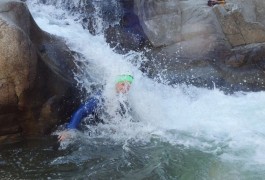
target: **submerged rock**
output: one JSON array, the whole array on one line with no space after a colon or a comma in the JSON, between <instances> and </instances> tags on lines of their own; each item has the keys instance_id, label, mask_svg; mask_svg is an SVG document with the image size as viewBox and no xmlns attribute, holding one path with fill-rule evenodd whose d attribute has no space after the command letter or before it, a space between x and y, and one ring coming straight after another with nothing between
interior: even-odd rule
<instances>
[{"instance_id":1,"label":"submerged rock","mask_svg":"<svg viewBox=\"0 0 265 180\"><path fill-rule=\"evenodd\" d=\"M74 74L77 70L73 60L73 56L71 52L60 38L56 37L41 30L36 24L26 6L23 2L12 0L2 0L0 4L0 76L0 136L4 135L21 133L25 135L38 135L47 133L53 127L68 116L73 104L78 101L78 92L74 78Z\"/></svg>"}]
</instances>

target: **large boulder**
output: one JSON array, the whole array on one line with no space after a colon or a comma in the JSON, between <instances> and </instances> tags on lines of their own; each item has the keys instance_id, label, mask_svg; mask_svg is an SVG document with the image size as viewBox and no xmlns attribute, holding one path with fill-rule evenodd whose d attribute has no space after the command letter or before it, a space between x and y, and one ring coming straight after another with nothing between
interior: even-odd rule
<instances>
[{"instance_id":1,"label":"large boulder","mask_svg":"<svg viewBox=\"0 0 265 180\"><path fill-rule=\"evenodd\" d=\"M212 8L207 6L207 2L203 0L134 0L134 10L146 35L150 41L153 47L146 55L149 57L150 61L144 62L142 69L152 78L159 77L163 77L162 81L170 84L181 83L192 84L197 86L214 87L218 87L223 88L229 91L246 90L264 90L265 77L262 66L264 59L257 57L262 57L265 39L264 14L265 3L261 0L248 1L246 0L227 0L226 6L217 5Z\"/></svg>"},{"instance_id":2,"label":"large boulder","mask_svg":"<svg viewBox=\"0 0 265 180\"><path fill-rule=\"evenodd\" d=\"M45 134L61 120L69 115L71 109L66 106L77 101L70 96L79 93L75 86L74 73L76 69L73 59L72 53L61 39L51 35L43 31L37 26L25 4L20 1L1 0L0 5L0 89L1 93L0 98L0 136L21 133L25 135L36 135Z\"/></svg>"},{"instance_id":3,"label":"large boulder","mask_svg":"<svg viewBox=\"0 0 265 180\"><path fill-rule=\"evenodd\" d=\"M156 47L173 44L173 43L181 41L181 31L182 19L181 15L180 2L175 0L153 1L155 0L135 0L134 7L135 12L138 16L142 27L145 33L152 44Z\"/></svg>"},{"instance_id":4,"label":"large boulder","mask_svg":"<svg viewBox=\"0 0 265 180\"><path fill-rule=\"evenodd\" d=\"M241 1L239 5L238 1L236 4L231 3L223 8L217 6L213 9L217 17L222 29L225 36L228 40L230 44L234 47L241 45L256 43L260 43L265 42L265 27L263 23L262 25L263 20L255 18L258 16L260 17L255 10L255 7L260 7L263 3L263 7L265 7L263 0L260 4L253 2L248 1L248 2Z\"/></svg>"}]
</instances>

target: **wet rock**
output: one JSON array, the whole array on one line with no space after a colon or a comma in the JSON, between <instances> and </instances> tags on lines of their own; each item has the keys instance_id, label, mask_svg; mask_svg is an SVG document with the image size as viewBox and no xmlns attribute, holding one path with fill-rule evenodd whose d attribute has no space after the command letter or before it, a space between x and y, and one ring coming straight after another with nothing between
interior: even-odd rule
<instances>
[{"instance_id":1,"label":"wet rock","mask_svg":"<svg viewBox=\"0 0 265 180\"><path fill-rule=\"evenodd\" d=\"M111 47L115 47L115 50L120 53L125 53L131 50L137 51L141 51L142 50L146 47L150 47L151 45L149 39L145 34L141 24L138 17L135 13L134 8L134 2L129 0L119 0L120 6L118 6L120 9L119 18L120 16L118 23L114 24L110 24L109 26L104 32L106 39L106 40L110 45Z\"/></svg>"},{"instance_id":2,"label":"wet rock","mask_svg":"<svg viewBox=\"0 0 265 180\"><path fill-rule=\"evenodd\" d=\"M263 67L262 51L265 40L264 17L263 10L265 7L264 1L260 0L249 1L243 0L239 1L231 0L227 0L226 5L218 5L209 8L204 0L180 0L174 1L170 0L162 1L146 0L134 0L134 10L146 35L154 47L146 54L150 61L142 63L142 69L148 75L153 78L157 78L166 83L171 84L183 83L195 85L201 87L218 87L230 92L239 90L250 91L264 90L264 84L265 76L261 67Z\"/></svg>"},{"instance_id":3,"label":"wet rock","mask_svg":"<svg viewBox=\"0 0 265 180\"><path fill-rule=\"evenodd\" d=\"M158 1L148 0L134 0L134 8L135 14L139 17L140 23L145 33L153 46L157 47L165 45L170 45L181 40L181 33L180 35L181 27L181 15L180 2L175 0Z\"/></svg>"},{"instance_id":4,"label":"wet rock","mask_svg":"<svg viewBox=\"0 0 265 180\"><path fill-rule=\"evenodd\" d=\"M233 47L241 45L245 45L247 44L264 42L265 40L265 26L260 23L256 22L247 22L243 15L240 11L240 9L235 9L234 11L232 6L231 9L226 10L225 8L218 6L217 6L213 8L213 9L218 18L218 20L225 35L228 40ZM235 5L233 4L233 6L237 6Z\"/></svg>"},{"instance_id":5,"label":"wet rock","mask_svg":"<svg viewBox=\"0 0 265 180\"><path fill-rule=\"evenodd\" d=\"M225 64L231 67L238 68L236 67L240 67L242 66L247 62L244 55L236 54L235 55L226 60L225 59Z\"/></svg>"},{"instance_id":6,"label":"wet rock","mask_svg":"<svg viewBox=\"0 0 265 180\"><path fill-rule=\"evenodd\" d=\"M116 26L109 26L109 28L105 31L105 35L107 43L109 43L111 47L115 48L115 51L124 54L122 53L126 53L131 50L138 51L143 50L143 48L151 46L150 45L150 44L146 37L142 36L141 35L137 33L133 33L129 30L127 30L118 25L114 25Z\"/></svg>"},{"instance_id":7,"label":"wet rock","mask_svg":"<svg viewBox=\"0 0 265 180\"><path fill-rule=\"evenodd\" d=\"M73 105L78 103L78 91L74 78L74 74L77 70L73 60L74 60L72 52L68 49L63 40L57 37L43 31L37 26L24 3L20 1L11 0L13 1L4 0L0 2L0 66L0 88L1 92L0 99L0 135L11 134L38 135L46 133L63 119L67 120L72 109L64 106L69 105L73 108Z\"/></svg>"}]
</instances>

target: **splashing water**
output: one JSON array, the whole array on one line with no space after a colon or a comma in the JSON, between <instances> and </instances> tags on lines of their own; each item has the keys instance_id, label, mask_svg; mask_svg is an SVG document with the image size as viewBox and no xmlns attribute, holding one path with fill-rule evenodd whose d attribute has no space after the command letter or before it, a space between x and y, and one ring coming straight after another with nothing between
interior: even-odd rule
<instances>
[{"instance_id":1,"label":"splashing water","mask_svg":"<svg viewBox=\"0 0 265 180\"><path fill-rule=\"evenodd\" d=\"M64 10L56 9L52 6L38 6L30 3L30 8L37 23L44 30L62 37L65 39L71 49L82 54L91 67L88 70L94 81L105 84L104 96L115 106L115 100L116 99L114 88L115 77L125 72L133 72L135 79L128 97L130 105L138 119L137 125L131 129L132 123L125 121L119 124L114 122L116 133L110 136L120 139L134 138L149 139L151 135L158 135L165 140L176 144L180 143L186 146L195 146L207 150L211 149L217 151L220 147L217 145L222 144L232 149L237 150L246 148L252 152L254 157L259 155L265 147L265 143L262 143L265 124L264 117L265 113L263 104L265 104L265 93L238 93L234 95L225 95L218 90L209 90L200 88L181 86L177 86L173 87L157 83L143 76L141 72L129 62L137 58L142 58L140 54L133 52L126 55L121 55L114 52L105 41L103 35L93 36L79 24L74 21L74 17L67 15ZM83 80L83 85L89 91L90 84ZM84 75L80 75L79 79L85 79ZM265 157L260 157L259 161L265 158ZM189 137L180 137L182 136L191 136Z\"/></svg>"},{"instance_id":2,"label":"splashing water","mask_svg":"<svg viewBox=\"0 0 265 180\"><path fill-rule=\"evenodd\" d=\"M265 169L265 135L264 131L265 127L265 92L251 93L237 93L233 95L225 95L217 89L211 90L189 86L168 86L147 78L140 72L134 62L140 62L145 60L142 54L134 52L123 55L115 53L107 44L102 34L92 35L77 22L73 16L68 15L66 11L46 5L41 5L29 0L28 5L33 16L39 26L46 31L64 38L71 50L81 53L84 58L75 61L82 61L86 70L83 74L77 74L76 78L89 92L91 83L104 84L103 96L106 100L106 110L112 117L107 124L101 124L96 127L89 127L95 133L87 132L82 133L77 137L91 146L95 144L103 148L112 148L112 144L121 145L123 150L129 153L145 154L142 162L150 162L151 156L156 156L156 152L147 145L155 141L158 151L167 152L171 163L177 168L178 164L189 163L200 166L200 162L195 161L197 157L202 157L205 167L209 168L206 175L202 174L199 179L209 178L214 179L249 179L262 177ZM126 100L122 97L117 98L114 88L115 76L128 72L134 74L134 82ZM131 111L130 117L124 118L119 117L115 114L120 101L129 101ZM172 175L170 179L178 178L177 174L182 174L181 179L188 177L189 172L195 174L191 169L181 172L174 171L164 164L164 168L169 168L166 172L159 170L160 177L166 177L167 173ZM138 174L152 173L155 167L149 169L145 165L144 172L138 170ZM54 160L53 164L65 162L68 157L62 157ZM207 161L216 163L216 158L221 160L217 163L225 162L224 165L214 165L210 163L206 165ZM119 165L122 170L128 166L132 168L133 164ZM134 177L134 170L125 177ZM80 147L78 153L85 151ZM138 144L136 150L132 144ZM163 156L158 161L163 162ZM113 158L117 157L112 151ZM105 154L104 149L100 153ZM178 157L183 157L180 161ZM133 162L137 164L135 158Z\"/></svg>"}]
</instances>

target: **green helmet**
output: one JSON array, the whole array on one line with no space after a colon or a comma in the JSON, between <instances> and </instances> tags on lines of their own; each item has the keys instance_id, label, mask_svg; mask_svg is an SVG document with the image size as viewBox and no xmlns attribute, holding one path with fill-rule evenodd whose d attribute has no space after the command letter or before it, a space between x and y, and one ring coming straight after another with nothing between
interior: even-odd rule
<instances>
[{"instance_id":1,"label":"green helmet","mask_svg":"<svg viewBox=\"0 0 265 180\"><path fill-rule=\"evenodd\" d=\"M132 75L119 75L116 80L116 83L125 82L127 82L131 84L133 82L133 78L134 79Z\"/></svg>"}]
</instances>

